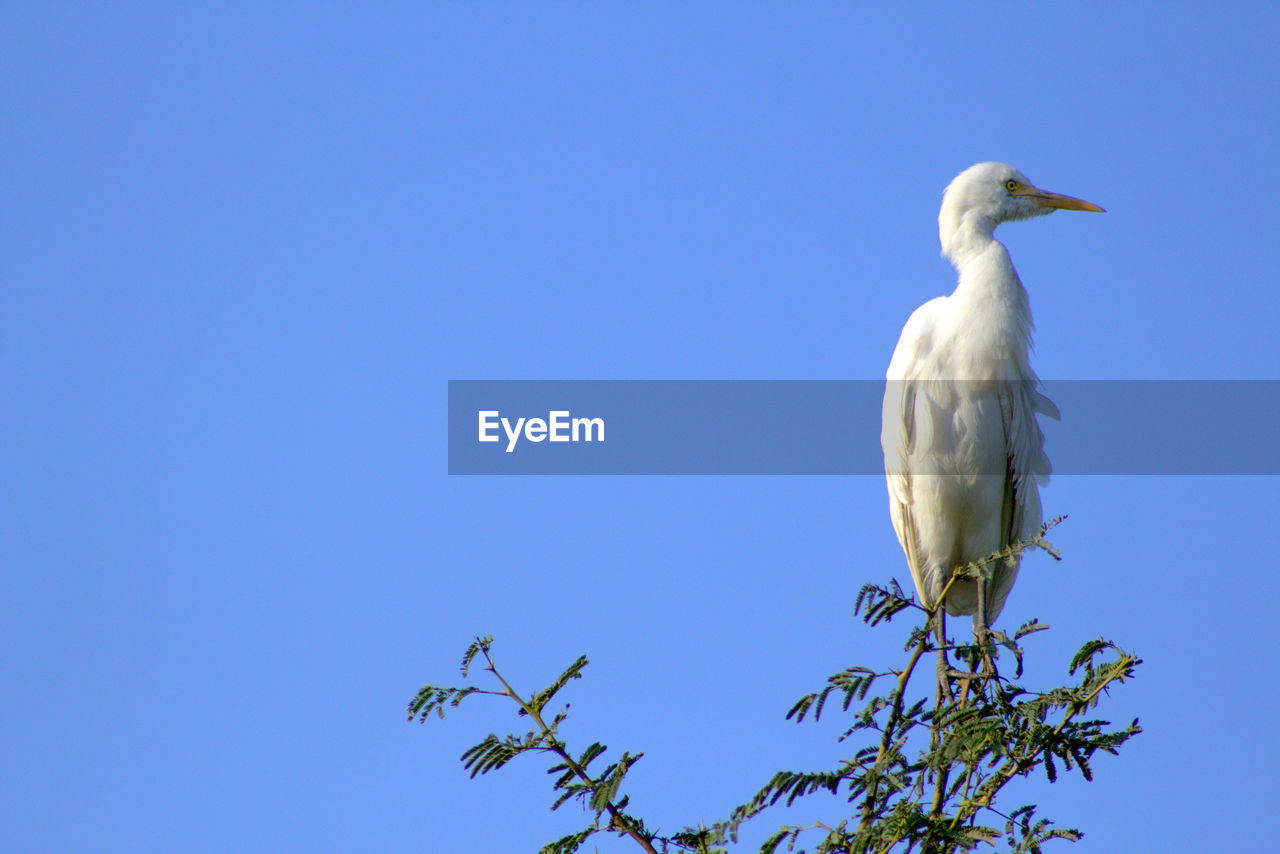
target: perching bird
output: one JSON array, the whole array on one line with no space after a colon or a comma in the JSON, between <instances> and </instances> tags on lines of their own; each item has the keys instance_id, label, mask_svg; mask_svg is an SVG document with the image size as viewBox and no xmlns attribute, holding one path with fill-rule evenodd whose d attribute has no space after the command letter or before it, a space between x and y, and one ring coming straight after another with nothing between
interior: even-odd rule
<instances>
[{"instance_id":1,"label":"perching bird","mask_svg":"<svg viewBox=\"0 0 1280 854\"><path fill-rule=\"evenodd\" d=\"M968 167L947 186L938 218L942 252L960 272L954 293L922 304L908 319L888 367L882 415L882 435L891 517L922 604L932 609L953 570L1037 533L1043 520L1038 489L1050 472L1036 413L1058 418L1056 406L1038 391L1038 379L1030 365L1032 321L1028 298L1004 245L992 236L997 225L1063 209L1102 212L1102 208L1082 200L1036 189L1022 173L1007 164L988 162ZM945 613L972 616L979 643L1003 608L1019 569L1016 559L995 567L989 585L957 579L945 597ZM943 609L938 609L939 685L948 690Z\"/></svg>"}]
</instances>

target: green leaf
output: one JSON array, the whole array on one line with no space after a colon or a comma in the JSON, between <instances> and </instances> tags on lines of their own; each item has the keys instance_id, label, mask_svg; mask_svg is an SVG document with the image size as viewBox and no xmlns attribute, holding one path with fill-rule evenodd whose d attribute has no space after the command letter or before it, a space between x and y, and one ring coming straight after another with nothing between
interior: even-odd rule
<instances>
[{"instance_id":1,"label":"green leaf","mask_svg":"<svg viewBox=\"0 0 1280 854\"><path fill-rule=\"evenodd\" d=\"M581 672L588 664L587 656L581 656L566 669L551 685L534 695L530 700L529 706L540 713L545 706L565 684L571 680L581 678Z\"/></svg>"},{"instance_id":2,"label":"green leaf","mask_svg":"<svg viewBox=\"0 0 1280 854\"><path fill-rule=\"evenodd\" d=\"M588 838L602 829L594 827L590 827L583 830L563 837L548 844L541 849L539 854L573 854L581 845Z\"/></svg>"},{"instance_id":3,"label":"green leaf","mask_svg":"<svg viewBox=\"0 0 1280 854\"><path fill-rule=\"evenodd\" d=\"M469 670L474 659L477 655L483 653L487 654L494 640L490 634L485 636L476 638L468 647L464 655L461 666L461 671L464 678L468 676Z\"/></svg>"},{"instance_id":4,"label":"green leaf","mask_svg":"<svg viewBox=\"0 0 1280 854\"><path fill-rule=\"evenodd\" d=\"M527 748L514 742L508 736L508 740L499 740L496 735L490 734L483 741L464 752L461 757L465 769L469 771L472 778L501 767Z\"/></svg>"}]
</instances>

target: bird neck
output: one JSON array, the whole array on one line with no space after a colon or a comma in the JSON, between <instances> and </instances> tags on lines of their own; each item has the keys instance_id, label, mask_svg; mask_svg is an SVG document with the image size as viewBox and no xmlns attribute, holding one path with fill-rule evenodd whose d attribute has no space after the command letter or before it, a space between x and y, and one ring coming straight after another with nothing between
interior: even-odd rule
<instances>
[{"instance_id":1,"label":"bird neck","mask_svg":"<svg viewBox=\"0 0 1280 854\"><path fill-rule=\"evenodd\" d=\"M1010 370L1014 376L1027 376L1030 371L1028 360L1033 326L1027 294L1003 244L987 234L984 244L975 240L965 244L961 254L951 258L959 269L958 283L950 298L955 324L951 341L956 364L965 364L967 359L972 360L962 375L981 379L991 372L993 355L1002 360L996 375Z\"/></svg>"},{"instance_id":2,"label":"bird neck","mask_svg":"<svg viewBox=\"0 0 1280 854\"><path fill-rule=\"evenodd\" d=\"M945 205L939 216L939 234L944 256L950 260L957 270L962 272L969 262L981 255L994 244L998 244L993 235L998 223L993 219L984 215L977 210L969 210L961 214L952 210Z\"/></svg>"},{"instance_id":3,"label":"bird neck","mask_svg":"<svg viewBox=\"0 0 1280 854\"><path fill-rule=\"evenodd\" d=\"M1027 312L1027 296L1005 246L992 235L997 224L992 219L970 212L949 231L942 229L944 252L960 274L954 295L964 300L985 303L994 302L1004 304L1017 313Z\"/></svg>"}]
</instances>

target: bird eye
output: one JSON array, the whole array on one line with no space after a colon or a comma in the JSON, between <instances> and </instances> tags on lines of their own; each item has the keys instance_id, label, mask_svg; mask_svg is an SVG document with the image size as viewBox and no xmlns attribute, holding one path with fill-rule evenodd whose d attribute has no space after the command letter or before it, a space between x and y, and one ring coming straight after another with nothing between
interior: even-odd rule
<instances>
[{"instance_id":1,"label":"bird eye","mask_svg":"<svg viewBox=\"0 0 1280 854\"><path fill-rule=\"evenodd\" d=\"M1017 181L1011 179L1006 181L1004 185L1008 192L1013 192L1018 189L1020 185Z\"/></svg>"}]
</instances>

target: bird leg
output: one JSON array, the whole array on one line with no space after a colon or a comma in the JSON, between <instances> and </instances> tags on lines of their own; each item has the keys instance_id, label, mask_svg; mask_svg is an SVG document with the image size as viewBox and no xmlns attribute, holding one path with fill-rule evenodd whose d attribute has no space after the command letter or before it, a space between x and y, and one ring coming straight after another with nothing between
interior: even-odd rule
<instances>
[{"instance_id":1,"label":"bird leg","mask_svg":"<svg viewBox=\"0 0 1280 854\"><path fill-rule=\"evenodd\" d=\"M946 653L947 645L945 630L945 608L939 601L933 618L938 650L937 675L938 683L938 705L941 706L952 699L952 695L950 686L951 670L948 658Z\"/></svg>"},{"instance_id":2,"label":"bird leg","mask_svg":"<svg viewBox=\"0 0 1280 854\"><path fill-rule=\"evenodd\" d=\"M987 611L987 580L984 576L976 580L977 588L977 608L973 618L973 627L976 643L979 649L980 669L981 675L985 678L991 678L997 674L992 656L990 642L992 638L992 633L988 626L986 615Z\"/></svg>"},{"instance_id":3,"label":"bird leg","mask_svg":"<svg viewBox=\"0 0 1280 854\"><path fill-rule=\"evenodd\" d=\"M966 694L971 681L983 678L984 674L951 668L947 654L948 644L945 628L945 618L946 614L944 606L940 603L931 619L937 643L938 655L937 667L938 701L939 707L955 699L950 685L952 680L959 680L964 683Z\"/></svg>"}]
</instances>

